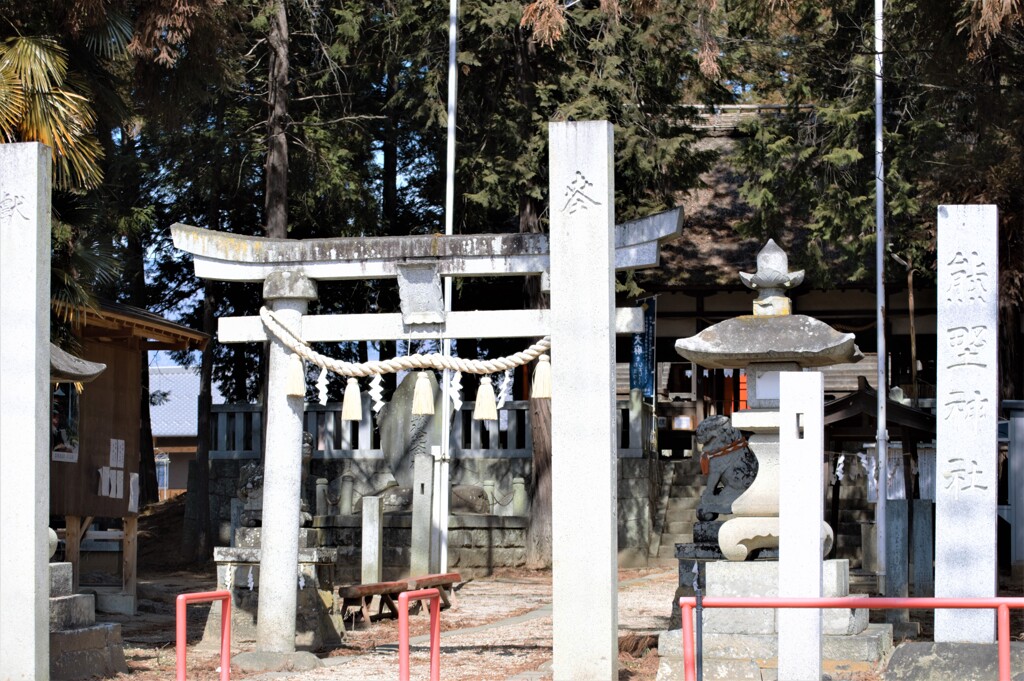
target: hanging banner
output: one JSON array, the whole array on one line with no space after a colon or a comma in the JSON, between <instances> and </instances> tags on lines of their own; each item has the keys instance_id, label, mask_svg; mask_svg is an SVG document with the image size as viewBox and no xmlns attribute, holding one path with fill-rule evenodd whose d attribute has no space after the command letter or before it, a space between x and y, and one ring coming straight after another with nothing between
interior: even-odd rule
<instances>
[{"instance_id":1,"label":"hanging banner","mask_svg":"<svg viewBox=\"0 0 1024 681\"><path fill-rule=\"evenodd\" d=\"M632 352L630 366L630 390L639 389L645 401L653 402L655 390L655 336L656 298L652 297L639 301L644 313L644 333L633 334Z\"/></svg>"}]
</instances>

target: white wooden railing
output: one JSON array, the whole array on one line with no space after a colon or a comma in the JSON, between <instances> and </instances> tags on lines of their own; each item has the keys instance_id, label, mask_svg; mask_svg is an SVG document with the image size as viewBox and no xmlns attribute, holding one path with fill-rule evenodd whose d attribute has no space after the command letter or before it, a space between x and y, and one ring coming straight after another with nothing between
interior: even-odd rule
<instances>
[{"instance_id":1,"label":"white wooden railing","mask_svg":"<svg viewBox=\"0 0 1024 681\"><path fill-rule=\"evenodd\" d=\"M462 408L452 421L452 455L456 458L530 458L532 454L529 401L506 401L496 421L477 421L472 419L473 402L464 402ZM316 435L315 459L328 460L383 458L379 434L372 418L369 397L363 394L363 419L357 422L341 420L341 403L305 404L305 430ZM231 460L260 459L262 451L262 409L260 405L242 404L214 404L211 416L212 438L211 459ZM617 405L619 457L630 458L643 456L643 431L641 410L630 410L629 401L618 401Z\"/></svg>"}]
</instances>

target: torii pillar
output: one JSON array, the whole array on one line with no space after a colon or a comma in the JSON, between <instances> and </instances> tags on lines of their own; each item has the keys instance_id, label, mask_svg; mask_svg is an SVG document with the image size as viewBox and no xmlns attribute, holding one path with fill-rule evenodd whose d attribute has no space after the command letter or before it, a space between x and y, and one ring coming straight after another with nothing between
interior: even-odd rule
<instances>
[{"instance_id":1,"label":"torii pillar","mask_svg":"<svg viewBox=\"0 0 1024 681\"><path fill-rule=\"evenodd\" d=\"M295 651L298 537L301 505L301 450L304 403L304 395L288 396L288 382L292 352L276 337L270 341L268 366L266 455L264 459L263 526L259 580L257 631L257 649L264 652L291 653ZM317 298L317 286L299 270L273 271L264 281L264 299L283 325L296 334L301 332L302 317L311 301Z\"/></svg>"}]
</instances>

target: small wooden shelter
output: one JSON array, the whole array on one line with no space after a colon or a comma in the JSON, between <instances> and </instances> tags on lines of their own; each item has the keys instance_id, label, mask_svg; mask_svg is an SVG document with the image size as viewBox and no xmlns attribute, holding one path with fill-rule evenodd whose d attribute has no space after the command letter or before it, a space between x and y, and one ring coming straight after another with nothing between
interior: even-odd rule
<instances>
[{"instance_id":1,"label":"small wooden shelter","mask_svg":"<svg viewBox=\"0 0 1024 681\"><path fill-rule=\"evenodd\" d=\"M79 354L84 361L107 365L87 386L55 382L53 392L50 515L65 517L65 558L74 565L74 588L79 588L82 542L119 542L122 556L122 588L111 593L96 593L100 608L131 613L135 612L137 529L139 506L139 483L142 370L148 370L148 351L204 349L209 339L208 335L168 321L148 311L117 303L102 302L95 308L75 310L75 331L82 344ZM95 519L121 519L122 530L89 531Z\"/></svg>"}]
</instances>

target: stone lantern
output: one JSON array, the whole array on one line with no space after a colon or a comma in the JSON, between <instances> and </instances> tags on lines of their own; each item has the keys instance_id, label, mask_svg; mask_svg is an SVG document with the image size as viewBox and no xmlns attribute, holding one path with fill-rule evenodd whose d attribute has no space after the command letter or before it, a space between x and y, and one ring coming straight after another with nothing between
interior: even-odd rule
<instances>
[{"instance_id":1,"label":"stone lantern","mask_svg":"<svg viewBox=\"0 0 1024 681\"><path fill-rule=\"evenodd\" d=\"M702 367L710 369L744 369L747 377L748 409L733 413L732 424L735 428L754 433L749 439L749 447L758 460L757 475L750 487L732 503L732 516L718 530L718 546L727 559L737 561L746 560L754 550L779 547L779 457L786 454L779 452L779 373L859 361L863 356L855 344L854 334L843 334L821 321L804 315L792 314L792 305L785 292L803 281L804 271L789 272L787 254L771 239L757 255L757 270L754 274L740 273L741 282L759 294L753 305L753 314L736 317L716 324L691 337L677 340L675 347L679 354ZM833 530L825 523L823 553L827 553L833 542Z\"/></svg>"}]
</instances>

